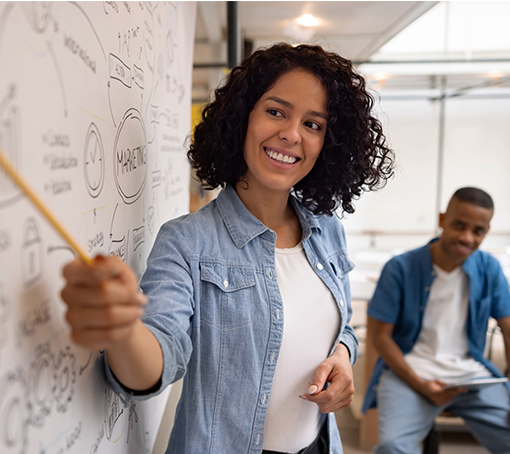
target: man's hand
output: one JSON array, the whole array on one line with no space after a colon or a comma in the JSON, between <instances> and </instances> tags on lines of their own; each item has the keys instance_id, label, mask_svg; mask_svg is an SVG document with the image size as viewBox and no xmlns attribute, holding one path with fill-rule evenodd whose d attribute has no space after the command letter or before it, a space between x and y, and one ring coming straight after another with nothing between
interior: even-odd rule
<instances>
[{"instance_id":1,"label":"man's hand","mask_svg":"<svg viewBox=\"0 0 510 454\"><path fill-rule=\"evenodd\" d=\"M319 365L312 381L309 386L308 393L299 397L317 404L322 413L327 413L350 407L352 403L354 393L353 374L350 362L348 349L342 344L338 344L334 353ZM327 381L330 383L327 389L323 389Z\"/></svg>"},{"instance_id":2,"label":"man's hand","mask_svg":"<svg viewBox=\"0 0 510 454\"><path fill-rule=\"evenodd\" d=\"M137 326L141 325L140 319L147 299L143 294L139 293L137 279L133 271L118 258L112 256L106 257L98 256L91 266L77 259L64 267L63 274L67 282L61 293L62 298L68 307L66 318L71 328L71 334L74 341L78 344L91 350L100 349L106 349L128 338Z\"/></svg>"},{"instance_id":3,"label":"man's hand","mask_svg":"<svg viewBox=\"0 0 510 454\"><path fill-rule=\"evenodd\" d=\"M448 403L456 396L461 393L464 393L468 391L466 388L458 387L457 388L445 389L444 388L447 384L439 380L426 380L417 390L435 405L440 406Z\"/></svg>"}]
</instances>

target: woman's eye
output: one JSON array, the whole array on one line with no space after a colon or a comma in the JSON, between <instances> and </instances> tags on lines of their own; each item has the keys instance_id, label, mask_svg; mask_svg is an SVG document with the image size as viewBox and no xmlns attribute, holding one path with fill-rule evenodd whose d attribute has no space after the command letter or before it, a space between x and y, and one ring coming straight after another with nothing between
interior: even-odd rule
<instances>
[{"instance_id":1,"label":"woman's eye","mask_svg":"<svg viewBox=\"0 0 510 454\"><path fill-rule=\"evenodd\" d=\"M320 125L316 123L312 122L305 122L305 126L311 129L316 130L320 130L322 129Z\"/></svg>"},{"instance_id":2,"label":"woman's eye","mask_svg":"<svg viewBox=\"0 0 510 454\"><path fill-rule=\"evenodd\" d=\"M275 116L282 116L281 112L277 111L279 110L273 109L268 109L267 111L270 115Z\"/></svg>"}]
</instances>

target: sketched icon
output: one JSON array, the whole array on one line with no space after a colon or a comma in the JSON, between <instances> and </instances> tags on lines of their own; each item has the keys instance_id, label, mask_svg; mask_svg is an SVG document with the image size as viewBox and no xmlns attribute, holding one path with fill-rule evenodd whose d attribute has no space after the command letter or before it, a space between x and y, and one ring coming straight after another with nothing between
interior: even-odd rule
<instances>
[{"instance_id":1,"label":"sketched icon","mask_svg":"<svg viewBox=\"0 0 510 454\"><path fill-rule=\"evenodd\" d=\"M4 378L0 380L0 388L2 391L0 394L0 446L8 450L8 453L25 454L27 449L30 406L28 399L27 386L26 380L22 371L14 371L7 374Z\"/></svg>"},{"instance_id":2,"label":"sketched icon","mask_svg":"<svg viewBox=\"0 0 510 454\"><path fill-rule=\"evenodd\" d=\"M54 360L48 344L38 345L35 351L35 357L31 364L30 371L30 394L32 403L31 407L32 411L31 418L31 423L35 426L41 427L47 417L51 412L53 396L56 388L56 375L54 372Z\"/></svg>"},{"instance_id":3,"label":"sketched icon","mask_svg":"<svg viewBox=\"0 0 510 454\"><path fill-rule=\"evenodd\" d=\"M23 283L25 287L29 287L32 285L42 277L42 266L43 254L42 243L38 225L35 218L31 217L26 220L24 228L24 242L21 249L21 274Z\"/></svg>"},{"instance_id":4,"label":"sketched icon","mask_svg":"<svg viewBox=\"0 0 510 454\"><path fill-rule=\"evenodd\" d=\"M76 377L75 356L71 351L68 345L63 351L62 349L55 358L55 379L56 383L55 392L56 410L62 413L66 412L69 405L73 397Z\"/></svg>"},{"instance_id":5,"label":"sketched icon","mask_svg":"<svg viewBox=\"0 0 510 454\"><path fill-rule=\"evenodd\" d=\"M88 130L85 141L84 158L84 173L87 190L91 197L96 198L100 193L103 187L105 178L105 164L103 144L101 138L101 136L97 127L94 123L91 123Z\"/></svg>"},{"instance_id":6,"label":"sketched icon","mask_svg":"<svg viewBox=\"0 0 510 454\"><path fill-rule=\"evenodd\" d=\"M0 281L0 366L2 357L1 355L1 351L7 342L7 321L9 317L10 313L10 302L5 292L2 282Z\"/></svg>"},{"instance_id":7,"label":"sketched icon","mask_svg":"<svg viewBox=\"0 0 510 454\"><path fill-rule=\"evenodd\" d=\"M118 128L114 146L114 155L113 160L115 184L121 197L126 204L131 204L138 200L142 194L146 183L147 165L148 154L145 127L140 114L136 109L132 108L125 113L122 121Z\"/></svg>"}]
</instances>

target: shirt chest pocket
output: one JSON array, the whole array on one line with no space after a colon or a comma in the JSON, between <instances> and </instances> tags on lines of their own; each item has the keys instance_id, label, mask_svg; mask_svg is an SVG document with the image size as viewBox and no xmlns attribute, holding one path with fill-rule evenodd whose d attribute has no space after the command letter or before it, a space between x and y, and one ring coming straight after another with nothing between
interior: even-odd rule
<instances>
[{"instance_id":1,"label":"shirt chest pocket","mask_svg":"<svg viewBox=\"0 0 510 454\"><path fill-rule=\"evenodd\" d=\"M354 267L353 263L343 254L339 253L328 257L328 261L331 268L333 272L334 279L336 284L336 288L333 292L336 296L336 291L338 291L338 296L340 299L340 304L342 307L342 301L344 304L346 299L350 299L350 294L346 294L344 286L345 279L347 275Z\"/></svg>"},{"instance_id":2,"label":"shirt chest pocket","mask_svg":"<svg viewBox=\"0 0 510 454\"><path fill-rule=\"evenodd\" d=\"M253 324L253 302L255 282L254 272L252 268L238 265L227 265L215 262L200 262L201 291L200 306L202 323L206 324L218 329L236 329Z\"/></svg>"}]
</instances>

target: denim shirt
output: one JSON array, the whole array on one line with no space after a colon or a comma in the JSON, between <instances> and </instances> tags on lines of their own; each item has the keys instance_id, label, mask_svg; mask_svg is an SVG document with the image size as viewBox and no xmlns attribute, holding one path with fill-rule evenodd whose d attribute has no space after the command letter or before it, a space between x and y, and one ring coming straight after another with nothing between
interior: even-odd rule
<instances>
[{"instance_id":1,"label":"denim shirt","mask_svg":"<svg viewBox=\"0 0 510 454\"><path fill-rule=\"evenodd\" d=\"M438 239L434 239L427 245L392 258L384 267L368 309L368 315L383 322L394 324L393 338L402 351L404 355L411 351L418 338L421 329L424 312L435 275L429 245ZM496 319L510 316L510 296L509 285L497 260L486 252L476 250L465 261L462 266L469 279L469 304L467 324L467 332L469 351L473 358L481 363L496 377L503 377L502 373L484 355L489 317ZM387 367L383 360L379 357L368 385L363 406L363 411L376 406L376 386L383 370Z\"/></svg>"},{"instance_id":2,"label":"denim shirt","mask_svg":"<svg viewBox=\"0 0 510 454\"><path fill-rule=\"evenodd\" d=\"M107 376L112 387L126 402L128 398L144 399L156 395L168 385L184 377L183 388L168 446L167 454L212 454L239 453L260 454L262 450L265 418L274 374L283 335L284 313L275 270L275 232L266 227L247 210L232 186L226 186L217 198L197 212L169 221L162 226L148 259L147 268L140 284L149 301L143 321L155 335L161 346L164 358L164 366L160 388L140 397L120 386L107 366ZM340 326L331 354L339 341L348 348L352 365L357 357L358 341L349 323L352 311L348 272L354 267L347 257L344 230L337 217L315 216L291 196L291 202L302 226L302 242L309 263L333 294L340 314ZM342 454L342 449L334 415L330 413L327 418L331 454Z\"/></svg>"}]
</instances>

